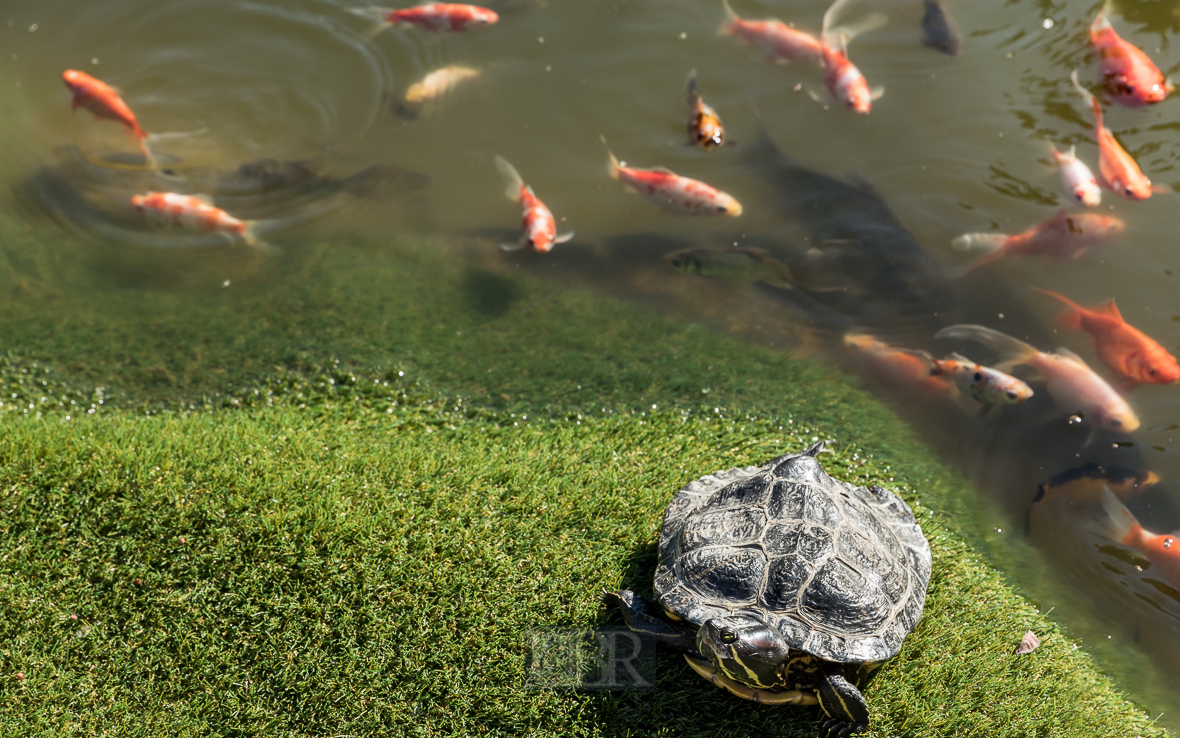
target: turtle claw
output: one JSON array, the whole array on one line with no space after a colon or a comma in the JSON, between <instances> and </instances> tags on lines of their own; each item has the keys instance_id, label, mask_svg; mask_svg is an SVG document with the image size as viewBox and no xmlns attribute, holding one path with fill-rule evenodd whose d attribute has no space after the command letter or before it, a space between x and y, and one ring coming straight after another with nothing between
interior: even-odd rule
<instances>
[{"instance_id":1,"label":"turtle claw","mask_svg":"<svg viewBox=\"0 0 1180 738\"><path fill-rule=\"evenodd\" d=\"M864 731L867 727L868 723L863 721L857 721L851 722L835 719L829 719L824 722L822 733L829 738L843 738Z\"/></svg>"}]
</instances>

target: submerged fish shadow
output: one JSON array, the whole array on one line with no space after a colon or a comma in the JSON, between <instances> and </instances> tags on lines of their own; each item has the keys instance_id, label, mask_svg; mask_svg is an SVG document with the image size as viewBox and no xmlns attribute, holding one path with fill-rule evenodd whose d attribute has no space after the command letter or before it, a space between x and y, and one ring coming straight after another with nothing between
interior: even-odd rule
<instances>
[{"instance_id":1,"label":"submerged fish shadow","mask_svg":"<svg viewBox=\"0 0 1180 738\"><path fill-rule=\"evenodd\" d=\"M505 314L509 309L523 294L521 286L513 279L485 269L477 268L470 268L464 274L463 281L462 298L468 309L484 318L497 318Z\"/></svg>"}]
</instances>

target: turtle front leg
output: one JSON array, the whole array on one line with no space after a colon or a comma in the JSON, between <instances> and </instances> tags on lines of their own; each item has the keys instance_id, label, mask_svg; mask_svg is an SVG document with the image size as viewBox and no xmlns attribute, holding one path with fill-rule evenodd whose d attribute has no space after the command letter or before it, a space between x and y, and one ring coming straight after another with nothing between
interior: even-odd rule
<instances>
[{"instance_id":1,"label":"turtle front leg","mask_svg":"<svg viewBox=\"0 0 1180 738\"><path fill-rule=\"evenodd\" d=\"M696 646L696 629L688 626L670 623L656 618L647 613L646 604L643 599L630 590L621 590L616 592L603 592L602 599L604 605L618 609L629 627L637 633L654 638L660 643L670 646L680 651L693 651Z\"/></svg>"},{"instance_id":2,"label":"turtle front leg","mask_svg":"<svg viewBox=\"0 0 1180 738\"><path fill-rule=\"evenodd\" d=\"M816 694L822 709L831 718L824 723L824 730L830 738L842 738L866 730L869 720L869 712L867 702L858 688L845 677L842 669L833 664L825 664L817 675Z\"/></svg>"}]
</instances>

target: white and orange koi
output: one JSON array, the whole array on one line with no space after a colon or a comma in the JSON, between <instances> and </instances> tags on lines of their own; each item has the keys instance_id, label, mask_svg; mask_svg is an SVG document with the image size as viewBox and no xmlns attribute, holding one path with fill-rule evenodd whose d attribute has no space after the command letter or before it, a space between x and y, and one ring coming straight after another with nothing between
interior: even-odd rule
<instances>
[{"instance_id":1,"label":"white and orange koi","mask_svg":"<svg viewBox=\"0 0 1180 738\"><path fill-rule=\"evenodd\" d=\"M404 98L406 105L421 106L433 101L451 90L460 83L480 75L480 70L456 65L452 65L433 71L407 89Z\"/></svg>"},{"instance_id":2,"label":"white and orange koi","mask_svg":"<svg viewBox=\"0 0 1180 738\"><path fill-rule=\"evenodd\" d=\"M1005 256L1026 256L1035 255L1059 258L1080 256L1092 245L1117 235L1124 229L1125 223L1115 216L1093 213L1071 213L1061 208L1053 217L1018 234L990 233L966 233L952 240L952 248L963 251L982 251L987 252L966 268L967 272Z\"/></svg>"},{"instance_id":3,"label":"white and orange koi","mask_svg":"<svg viewBox=\"0 0 1180 738\"><path fill-rule=\"evenodd\" d=\"M854 352L867 375L887 385L920 392L925 395L946 397L956 392L943 376L935 375L933 360L927 352L897 348L867 334L849 333L843 337L844 346Z\"/></svg>"},{"instance_id":4,"label":"white and orange koi","mask_svg":"<svg viewBox=\"0 0 1180 738\"><path fill-rule=\"evenodd\" d=\"M1135 161L1123 148L1114 137L1112 132L1103 125L1103 114L1100 104L1092 94L1080 85L1076 68L1071 74L1071 82L1086 102L1090 104L1095 118L1095 135L1099 149L1099 183L1125 198L1135 200L1147 199L1155 192L1169 192L1169 188L1154 186Z\"/></svg>"},{"instance_id":5,"label":"white and orange koi","mask_svg":"<svg viewBox=\"0 0 1180 738\"><path fill-rule=\"evenodd\" d=\"M1104 487L1099 496L1101 507L1089 527L1096 533L1108 539L1125 545L1141 554L1153 565L1159 568L1160 574L1172 587L1180 588L1180 533L1158 534L1145 530L1136 518L1109 488Z\"/></svg>"},{"instance_id":6,"label":"white and orange koi","mask_svg":"<svg viewBox=\"0 0 1180 738\"><path fill-rule=\"evenodd\" d=\"M428 3L403 9L393 9L378 7L354 9L357 14L375 18L381 24L374 30L375 34L393 25L406 24L437 32L460 32L495 24L499 19L498 14L490 9L468 4L452 3Z\"/></svg>"},{"instance_id":7,"label":"white and orange koi","mask_svg":"<svg viewBox=\"0 0 1180 738\"><path fill-rule=\"evenodd\" d=\"M1062 152L1053 147L1050 152L1055 164L1059 167L1064 186L1070 193L1074 200L1087 207L1097 207L1101 201L1101 189L1095 176L1087 165L1076 156L1076 146L1071 145L1069 152Z\"/></svg>"},{"instance_id":8,"label":"white and orange koi","mask_svg":"<svg viewBox=\"0 0 1180 738\"><path fill-rule=\"evenodd\" d=\"M687 125L690 141L706 150L712 150L725 144L725 137L724 128L719 117L713 108L704 102L696 82L696 70L691 70L687 82L687 93L691 114Z\"/></svg>"},{"instance_id":9,"label":"white and orange koi","mask_svg":"<svg viewBox=\"0 0 1180 738\"><path fill-rule=\"evenodd\" d=\"M1059 348L1056 353L1043 352L1013 337L980 325L958 324L943 329L935 335L935 339L956 339L976 341L996 352L1003 361L995 367L1001 371L1020 364L1027 365L1040 373L1045 379L1048 393L1063 411L1078 415L1098 428L1116 432L1134 432L1141 423L1127 402L1080 358L1065 348Z\"/></svg>"},{"instance_id":10,"label":"white and orange koi","mask_svg":"<svg viewBox=\"0 0 1180 738\"><path fill-rule=\"evenodd\" d=\"M513 244L501 244L501 250L510 251L528 246L538 253L548 253L557 244L569 241L574 236L572 232L557 235L555 218L547 207L534 193L531 187L525 184L516 169L504 158L496 156L494 160L507 185L505 193L509 199L520 203L522 207L522 222L523 236L520 242Z\"/></svg>"},{"instance_id":11,"label":"white and orange koi","mask_svg":"<svg viewBox=\"0 0 1180 738\"><path fill-rule=\"evenodd\" d=\"M831 95L842 104L857 113L866 114L870 112L873 101L880 98L884 93L884 88L870 89L864 76L856 66L848 59L846 47L853 34L847 28L834 28L831 24L836 14L848 0L836 0L824 14L821 37L821 59L824 70L824 82Z\"/></svg>"},{"instance_id":12,"label":"white and orange koi","mask_svg":"<svg viewBox=\"0 0 1180 738\"><path fill-rule=\"evenodd\" d=\"M793 61L820 61L821 42L816 36L796 29L781 21L774 19L751 21L741 19L732 8L727 0L722 1L727 18L720 29L719 33L736 36L757 47L769 55L771 59L779 63L787 63Z\"/></svg>"},{"instance_id":13,"label":"white and orange koi","mask_svg":"<svg viewBox=\"0 0 1180 738\"><path fill-rule=\"evenodd\" d=\"M675 213L695 215L725 215L733 217L741 215L743 207L735 198L700 181L678 175L665 168L642 169L629 167L619 161L607 146L609 159L607 169L612 178L624 183L633 190L660 206ZM605 146L605 137L601 137Z\"/></svg>"},{"instance_id":14,"label":"white and orange koi","mask_svg":"<svg viewBox=\"0 0 1180 738\"><path fill-rule=\"evenodd\" d=\"M270 248L256 238L254 231L254 223L237 219L212 204L207 197L153 191L143 195L136 195L130 198L131 205L150 222L158 226L199 233L223 233L232 239L239 238L248 245L264 248Z\"/></svg>"},{"instance_id":15,"label":"white and orange koi","mask_svg":"<svg viewBox=\"0 0 1180 738\"><path fill-rule=\"evenodd\" d=\"M955 353L942 360L933 359L933 374L950 376L962 391L981 403L989 405L1011 404L1023 402L1032 397L1033 391L1025 382L1004 372L973 362L961 355Z\"/></svg>"},{"instance_id":16,"label":"white and orange koi","mask_svg":"<svg viewBox=\"0 0 1180 738\"><path fill-rule=\"evenodd\" d=\"M94 114L96 118L110 120L120 123L134 139L149 166L154 166L155 160L146 143L149 134L141 128L134 113L121 97L116 89L85 73L77 70L67 69L62 73L63 81L73 95L71 110L82 107Z\"/></svg>"}]
</instances>

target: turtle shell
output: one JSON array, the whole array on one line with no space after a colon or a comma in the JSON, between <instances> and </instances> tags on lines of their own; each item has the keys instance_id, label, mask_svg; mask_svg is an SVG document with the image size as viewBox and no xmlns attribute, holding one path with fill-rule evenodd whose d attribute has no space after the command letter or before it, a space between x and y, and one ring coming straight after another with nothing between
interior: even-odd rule
<instances>
[{"instance_id":1,"label":"turtle shell","mask_svg":"<svg viewBox=\"0 0 1180 738\"><path fill-rule=\"evenodd\" d=\"M732 469L703 477L680 490L667 508L661 533L654 591L667 611L696 625L718 616L750 614L777 628L789 646L833 662L854 663L887 660L898 653L903 639L921 617L931 569L931 551L911 510L897 495L880 487L858 487L829 477L814 457L820 446L781 457L762 466Z\"/></svg>"}]
</instances>

